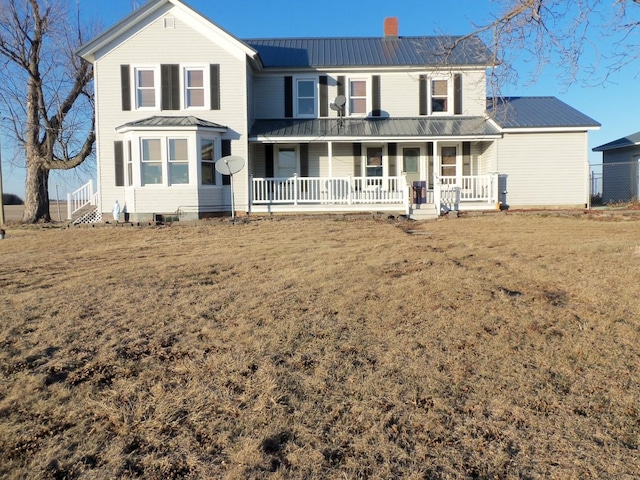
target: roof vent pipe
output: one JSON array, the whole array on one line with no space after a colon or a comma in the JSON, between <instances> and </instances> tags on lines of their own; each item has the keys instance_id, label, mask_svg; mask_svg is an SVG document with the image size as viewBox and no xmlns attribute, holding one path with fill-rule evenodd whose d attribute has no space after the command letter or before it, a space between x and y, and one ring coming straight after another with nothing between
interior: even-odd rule
<instances>
[{"instance_id":1,"label":"roof vent pipe","mask_svg":"<svg viewBox=\"0 0 640 480\"><path fill-rule=\"evenodd\" d=\"M398 38L399 26L398 17L388 17L384 19L384 38Z\"/></svg>"}]
</instances>

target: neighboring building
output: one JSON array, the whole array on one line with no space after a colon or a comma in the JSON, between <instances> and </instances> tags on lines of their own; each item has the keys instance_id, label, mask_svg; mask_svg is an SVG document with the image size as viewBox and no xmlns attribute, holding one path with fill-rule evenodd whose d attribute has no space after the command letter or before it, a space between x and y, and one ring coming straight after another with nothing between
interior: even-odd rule
<instances>
[{"instance_id":1,"label":"neighboring building","mask_svg":"<svg viewBox=\"0 0 640 480\"><path fill-rule=\"evenodd\" d=\"M594 148L593 152L603 152L602 171L602 203L610 203L627 202L640 199L640 132L638 132Z\"/></svg>"},{"instance_id":2,"label":"neighboring building","mask_svg":"<svg viewBox=\"0 0 640 480\"><path fill-rule=\"evenodd\" d=\"M245 158L246 166L232 178L237 213L377 210L435 214L443 209L494 209L507 204L514 208L585 207L589 194L587 131L599 128L599 123L552 97L486 99L487 69L492 66L492 54L477 37L399 37L396 18L386 19L383 36L375 38L293 38L239 40L178 0L152 0L79 50L79 55L94 63L97 127L98 198L101 212L109 212L116 199L135 220L145 220L155 214L175 214L194 217L231 211L231 179L217 172L213 164L228 154Z\"/></svg>"}]
</instances>

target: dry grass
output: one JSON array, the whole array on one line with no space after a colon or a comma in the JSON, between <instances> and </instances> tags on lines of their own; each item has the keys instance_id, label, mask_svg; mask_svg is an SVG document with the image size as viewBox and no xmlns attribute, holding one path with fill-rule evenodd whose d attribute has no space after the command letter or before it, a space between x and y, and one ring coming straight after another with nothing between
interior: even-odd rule
<instances>
[{"instance_id":1,"label":"dry grass","mask_svg":"<svg viewBox=\"0 0 640 480\"><path fill-rule=\"evenodd\" d=\"M157 228L45 229L9 229L0 246L0 477L9 478L437 478L634 478L640 470L640 305L638 284L640 263L640 221L630 216L593 218L547 214L472 217L415 224L360 217L274 218L233 225L226 222ZM420 228L423 234L407 234L409 228Z\"/></svg>"}]
</instances>

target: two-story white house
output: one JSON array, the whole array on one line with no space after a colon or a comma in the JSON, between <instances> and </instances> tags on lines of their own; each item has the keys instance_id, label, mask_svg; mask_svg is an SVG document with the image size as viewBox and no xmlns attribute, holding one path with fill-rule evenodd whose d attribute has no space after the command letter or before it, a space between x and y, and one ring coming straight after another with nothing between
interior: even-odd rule
<instances>
[{"instance_id":1,"label":"two-story white house","mask_svg":"<svg viewBox=\"0 0 640 480\"><path fill-rule=\"evenodd\" d=\"M477 37L400 37L396 18L385 19L382 36L369 38L316 38L238 39L179 0L151 0L80 49L78 54L94 64L97 132L98 202L100 211L108 213L117 200L134 220L144 220L160 214L191 218L231 212L232 194L236 213L382 210L413 214L426 211L434 215L444 209L493 209L508 205L517 208L584 207L589 198L588 131L600 127L597 122L553 97L486 98L487 68L491 68L492 54ZM243 157L245 167L231 177L217 172L215 162L227 155Z\"/></svg>"}]
</instances>

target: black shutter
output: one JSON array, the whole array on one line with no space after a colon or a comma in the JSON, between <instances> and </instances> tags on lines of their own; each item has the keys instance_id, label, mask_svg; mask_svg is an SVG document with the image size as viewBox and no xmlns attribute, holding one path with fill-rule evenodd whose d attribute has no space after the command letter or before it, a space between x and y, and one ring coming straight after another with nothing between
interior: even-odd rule
<instances>
[{"instance_id":1,"label":"black shutter","mask_svg":"<svg viewBox=\"0 0 640 480\"><path fill-rule=\"evenodd\" d=\"M120 65L121 77L121 93L122 111L131 111L131 89L130 66L128 65Z\"/></svg>"},{"instance_id":2,"label":"black shutter","mask_svg":"<svg viewBox=\"0 0 640 480\"><path fill-rule=\"evenodd\" d=\"M426 75L419 75L419 115L428 115L428 105L427 101L428 93L428 79Z\"/></svg>"},{"instance_id":3,"label":"black shutter","mask_svg":"<svg viewBox=\"0 0 640 480\"><path fill-rule=\"evenodd\" d=\"M123 141L114 141L114 151L115 173L115 186L124 186L124 156Z\"/></svg>"},{"instance_id":4,"label":"black shutter","mask_svg":"<svg viewBox=\"0 0 640 480\"><path fill-rule=\"evenodd\" d=\"M337 94L340 95L345 95L345 87L346 77L344 76L338 76L337 79Z\"/></svg>"},{"instance_id":5,"label":"black shutter","mask_svg":"<svg viewBox=\"0 0 640 480\"><path fill-rule=\"evenodd\" d=\"M300 144L300 177L309 177L309 144Z\"/></svg>"},{"instance_id":6,"label":"black shutter","mask_svg":"<svg viewBox=\"0 0 640 480\"><path fill-rule=\"evenodd\" d=\"M220 110L220 64L210 64L210 88L211 106L211 110Z\"/></svg>"},{"instance_id":7,"label":"black shutter","mask_svg":"<svg viewBox=\"0 0 640 480\"><path fill-rule=\"evenodd\" d=\"M387 151L389 167L389 176L397 176L397 143L388 143L387 147Z\"/></svg>"},{"instance_id":8,"label":"black shutter","mask_svg":"<svg viewBox=\"0 0 640 480\"><path fill-rule=\"evenodd\" d=\"M362 174L361 166L362 160L362 145L359 143L354 143L353 146L354 168L354 176L361 176Z\"/></svg>"},{"instance_id":9,"label":"black shutter","mask_svg":"<svg viewBox=\"0 0 640 480\"><path fill-rule=\"evenodd\" d=\"M274 144L265 144L265 178L274 178Z\"/></svg>"},{"instance_id":10,"label":"black shutter","mask_svg":"<svg viewBox=\"0 0 640 480\"><path fill-rule=\"evenodd\" d=\"M434 173L433 168L434 170L434 161L433 157L434 151L434 146L433 142L427 142L427 153L428 175L428 188L433 190L434 186L433 183Z\"/></svg>"},{"instance_id":11,"label":"black shutter","mask_svg":"<svg viewBox=\"0 0 640 480\"><path fill-rule=\"evenodd\" d=\"M179 65L175 64L163 64L161 67L161 110L180 110L180 90L179 69Z\"/></svg>"},{"instance_id":12,"label":"black shutter","mask_svg":"<svg viewBox=\"0 0 640 480\"><path fill-rule=\"evenodd\" d=\"M293 78L290 76L284 76L284 93L285 97L284 102L284 116L288 118L293 117Z\"/></svg>"},{"instance_id":13,"label":"black shutter","mask_svg":"<svg viewBox=\"0 0 640 480\"><path fill-rule=\"evenodd\" d=\"M372 116L377 117L381 116L381 110L380 87L380 76L375 74L372 78Z\"/></svg>"},{"instance_id":14,"label":"black shutter","mask_svg":"<svg viewBox=\"0 0 640 480\"><path fill-rule=\"evenodd\" d=\"M221 139L221 156L224 157L231 155L231 139ZM231 185L231 176L222 174L222 185Z\"/></svg>"},{"instance_id":15,"label":"black shutter","mask_svg":"<svg viewBox=\"0 0 640 480\"><path fill-rule=\"evenodd\" d=\"M471 142L462 142L463 165L463 170L462 175L471 175L470 169L471 167Z\"/></svg>"},{"instance_id":16,"label":"black shutter","mask_svg":"<svg viewBox=\"0 0 640 480\"><path fill-rule=\"evenodd\" d=\"M462 114L462 74L454 74L454 114Z\"/></svg>"},{"instance_id":17,"label":"black shutter","mask_svg":"<svg viewBox=\"0 0 640 480\"><path fill-rule=\"evenodd\" d=\"M319 76L319 89L320 117L328 117L328 76Z\"/></svg>"}]
</instances>

